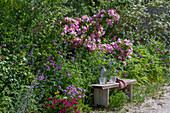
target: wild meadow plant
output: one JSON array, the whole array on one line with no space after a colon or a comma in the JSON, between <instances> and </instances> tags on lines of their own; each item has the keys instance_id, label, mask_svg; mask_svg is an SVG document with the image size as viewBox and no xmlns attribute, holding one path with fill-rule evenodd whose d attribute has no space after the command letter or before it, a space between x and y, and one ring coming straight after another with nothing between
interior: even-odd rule
<instances>
[{"instance_id":1,"label":"wild meadow plant","mask_svg":"<svg viewBox=\"0 0 170 113\"><path fill-rule=\"evenodd\" d=\"M104 9L90 17L85 15L80 18L75 18L75 19L67 17L62 20L57 20L53 22L48 25L46 30L51 32L51 34L45 33L45 30L41 32L40 31L35 34L31 34L32 38L30 39L33 40L31 44L23 45L25 49L25 54L28 53L26 57L27 61L25 64L32 72L30 75L24 77L23 79L27 79L23 84L21 90L16 93L16 97L10 105L14 107L12 107L11 112L15 111L18 112L54 112L54 110L57 112L78 112L81 108L78 106L85 107L85 104L88 104L88 107L93 104L93 91L90 85L92 83L99 83L98 78L100 74L102 65L106 67L108 71L108 77L109 76L115 73L122 78L132 78L137 79L139 83L143 83L148 82L160 76L162 71L163 70L161 66L168 66L168 61L167 56L169 55L169 51L163 49L159 43L154 45L148 42L147 41L145 45L141 40L141 38L136 39L138 44L132 44L130 39L123 39L120 37L114 37L107 41L106 40L105 31L105 27L112 26L119 20L120 16L116 12L116 10L112 9L105 11ZM159 75L155 75L159 71ZM3 49L5 46L3 43ZM152 75L154 76L149 76L147 75ZM6 108L9 109L10 107Z\"/></svg>"},{"instance_id":2,"label":"wild meadow plant","mask_svg":"<svg viewBox=\"0 0 170 113\"><path fill-rule=\"evenodd\" d=\"M126 76L126 78L133 78L137 79L139 84L148 83L158 81L162 79L164 72L162 71L165 71L165 73L169 66L168 63L168 58L169 56L167 48L166 50L165 47L166 45L163 44L156 41L154 41L151 43L142 44L141 42L141 38L137 38L138 41L137 42L138 45L137 45L133 47L134 51L134 54L132 55L132 59L128 60L127 62L127 66L125 66L125 73L129 73ZM128 72L126 71L127 69L128 71ZM140 74L140 78L139 76Z\"/></svg>"}]
</instances>

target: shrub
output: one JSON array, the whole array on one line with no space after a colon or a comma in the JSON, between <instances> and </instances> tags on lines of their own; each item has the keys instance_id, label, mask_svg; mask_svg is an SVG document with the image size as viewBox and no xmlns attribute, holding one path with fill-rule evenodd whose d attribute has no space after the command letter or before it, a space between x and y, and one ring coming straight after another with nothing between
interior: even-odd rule
<instances>
[{"instance_id":1,"label":"shrub","mask_svg":"<svg viewBox=\"0 0 170 113\"><path fill-rule=\"evenodd\" d=\"M102 9L108 10L109 9L116 9L117 13L121 16L120 21L119 21L111 27L105 28L106 30L107 28L106 32L105 37L110 38L114 37L115 38L120 38L120 37L124 39L127 38L133 40L133 42L136 37L140 37L143 41L144 44L146 40L154 39L163 42L165 42L169 44L168 33L168 1L163 0L157 1L148 1L148 3L131 0L124 0L126 1L119 0L115 1L109 0L105 1L100 1L100 5L96 6L97 7L93 9L93 12L99 11Z\"/></svg>"}]
</instances>

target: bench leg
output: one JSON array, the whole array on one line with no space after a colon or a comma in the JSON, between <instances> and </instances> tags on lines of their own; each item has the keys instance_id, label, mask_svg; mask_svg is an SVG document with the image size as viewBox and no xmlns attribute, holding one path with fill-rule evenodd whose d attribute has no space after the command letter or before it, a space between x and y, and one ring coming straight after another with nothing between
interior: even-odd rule
<instances>
[{"instance_id":1,"label":"bench leg","mask_svg":"<svg viewBox=\"0 0 170 113\"><path fill-rule=\"evenodd\" d=\"M132 84L127 86L128 93L129 101L133 101L133 85Z\"/></svg>"},{"instance_id":2,"label":"bench leg","mask_svg":"<svg viewBox=\"0 0 170 113\"><path fill-rule=\"evenodd\" d=\"M106 107L107 108L109 104L109 89L106 89L94 88L94 102L95 106L98 105L102 105Z\"/></svg>"}]
</instances>

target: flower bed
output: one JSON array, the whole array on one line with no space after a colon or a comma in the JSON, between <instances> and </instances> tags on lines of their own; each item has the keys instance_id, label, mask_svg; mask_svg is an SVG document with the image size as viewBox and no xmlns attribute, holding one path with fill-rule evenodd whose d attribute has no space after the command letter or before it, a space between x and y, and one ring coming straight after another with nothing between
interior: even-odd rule
<instances>
[{"instance_id":1,"label":"flower bed","mask_svg":"<svg viewBox=\"0 0 170 113\"><path fill-rule=\"evenodd\" d=\"M8 17L3 17L4 23L0 23L1 28L4 32L2 36L4 38L0 42L0 51L1 55L0 60L0 76L3 80L0 80L0 90L1 94L0 101L0 111L5 112L52 112L78 112L89 111L93 105L93 91L90 85L92 83L99 83L98 79L100 75L102 66L105 66L107 70L107 76L108 78L114 74L121 78L137 79L139 88L144 84L148 84L162 80L167 68L169 68L169 51L166 44L155 41L146 41L142 35L136 34L132 40L131 36L112 35L108 34L110 29L111 34L114 30L113 27L118 25L123 15L118 16L118 11L112 8L113 9L106 10L102 9L93 15L92 16L84 15L82 17L78 18L65 17L62 19L58 17L46 16L41 15L39 18L33 19L34 15L30 15L32 22L27 30L24 26L29 24L24 22L29 16L23 12L22 22L18 16L15 22L11 24L13 29L8 30L8 26L5 26L8 19ZM34 9L29 10L35 13ZM15 17L13 12L11 17ZM40 22L35 19L41 20Z\"/></svg>"}]
</instances>

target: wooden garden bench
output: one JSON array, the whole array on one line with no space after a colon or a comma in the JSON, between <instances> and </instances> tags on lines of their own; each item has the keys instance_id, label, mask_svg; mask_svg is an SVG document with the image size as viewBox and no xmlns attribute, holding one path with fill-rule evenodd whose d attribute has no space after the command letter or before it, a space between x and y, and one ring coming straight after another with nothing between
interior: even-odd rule
<instances>
[{"instance_id":1,"label":"wooden garden bench","mask_svg":"<svg viewBox=\"0 0 170 113\"><path fill-rule=\"evenodd\" d=\"M103 85L97 84L91 84L91 85L94 89L94 102L95 106L98 105L102 105L106 107L107 108L109 104L109 94L110 90L115 89L120 89L119 83L115 83L113 84L109 82L106 82L108 83ZM128 100L130 101L133 101L133 83L137 83L137 80L128 79L124 79L127 84L127 85L124 89L126 88L128 92L128 98L129 96Z\"/></svg>"}]
</instances>

